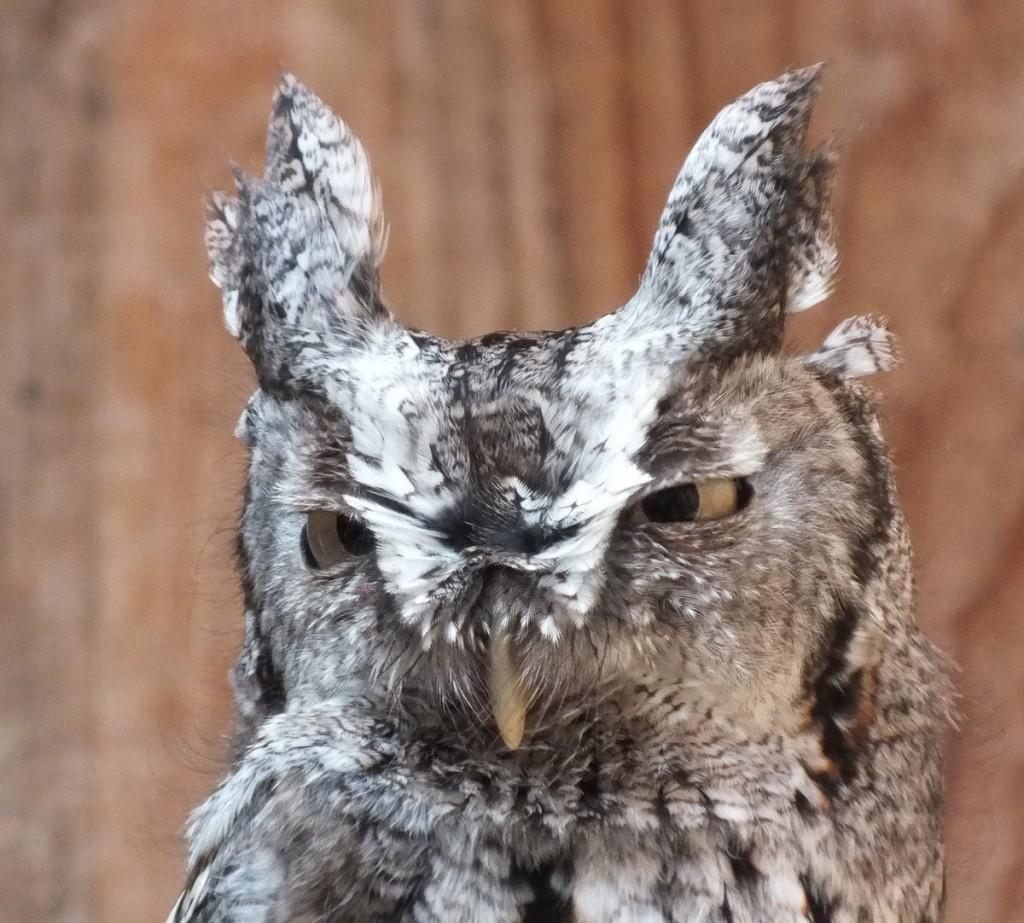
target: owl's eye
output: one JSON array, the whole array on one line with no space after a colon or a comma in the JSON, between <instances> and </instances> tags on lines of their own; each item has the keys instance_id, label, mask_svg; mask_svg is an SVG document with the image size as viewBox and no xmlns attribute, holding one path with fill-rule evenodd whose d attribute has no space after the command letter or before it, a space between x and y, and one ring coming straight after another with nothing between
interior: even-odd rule
<instances>
[{"instance_id":1,"label":"owl's eye","mask_svg":"<svg viewBox=\"0 0 1024 923\"><path fill-rule=\"evenodd\" d=\"M336 565L348 557L368 554L374 547L373 533L364 525L352 517L326 510L309 511L301 536L301 547L304 560L310 569L321 570Z\"/></svg>"},{"instance_id":2,"label":"owl's eye","mask_svg":"<svg viewBox=\"0 0 1024 923\"><path fill-rule=\"evenodd\" d=\"M643 498L635 515L636 520L641 522L668 523L716 520L738 512L748 504L752 495L752 488L745 478L709 478L698 482L672 486Z\"/></svg>"}]
</instances>

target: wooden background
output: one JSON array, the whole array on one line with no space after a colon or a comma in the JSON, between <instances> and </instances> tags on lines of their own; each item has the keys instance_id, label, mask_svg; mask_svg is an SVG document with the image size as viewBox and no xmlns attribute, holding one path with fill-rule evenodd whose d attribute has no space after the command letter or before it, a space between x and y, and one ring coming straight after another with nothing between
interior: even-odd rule
<instances>
[{"instance_id":1,"label":"wooden background","mask_svg":"<svg viewBox=\"0 0 1024 923\"><path fill-rule=\"evenodd\" d=\"M666 190L690 142L717 108L748 87L793 65L830 61L817 132L835 131L844 151L837 199L844 261L838 293L794 328L793 341L808 347L848 312L871 310L889 313L906 347L906 365L880 383L917 550L921 622L962 666L962 731L950 745L950 921L1024 920L1024 414L1024 8L1018 1L906 0L434 2L147 0L3 0L0 22L0 704L0 919L13 922L162 920L182 878L178 828L221 768L229 706L225 674L241 628L229 554L242 457L230 434L251 382L239 349L221 327L219 299L206 278L200 219L205 191L229 183L228 157L257 168L270 95L280 67L292 68L353 124L374 154L393 228L384 285L405 319L450 334L584 321L621 303L634 288Z\"/></svg>"}]
</instances>

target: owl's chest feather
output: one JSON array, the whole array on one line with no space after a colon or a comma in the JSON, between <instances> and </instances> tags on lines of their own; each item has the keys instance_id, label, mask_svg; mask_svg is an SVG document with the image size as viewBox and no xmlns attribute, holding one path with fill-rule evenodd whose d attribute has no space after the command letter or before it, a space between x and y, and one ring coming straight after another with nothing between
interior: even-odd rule
<instances>
[{"instance_id":1,"label":"owl's chest feather","mask_svg":"<svg viewBox=\"0 0 1024 923\"><path fill-rule=\"evenodd\" d=\"M260 876L256 898L288 914L252 919L379 921L639 923L847 923L904 919L886 908L940 907L941 867L928 824L911 824L918 811L935 812L926 799L892 798L891 767L905 777L904 763L892 761L892 744L863 754L864 771L841 784L833 779L817 733L740 732L734 717L659 695L646 713L612 708L536 732L514 753L486 743L477 749L449 733L411 733L410 723L367 698L330 702L270 718L244 760L195 816L192 833L194 867L239 855L278 874ZM231 870L244 864L217 870L222 891L232 892ZM884 864L898 839L902 865ZM909 841L900 830L919 829L922 840ZM879 834L877 816L889 819Z\"/></svg>"},{"instance_id":2,"label":"owl's chest feather","mask_svg":"<svg viewBox=\"0 0 1024 923\"><path fill-rule=\"evenodd\" d=\"M428 919L449 919L451 905L474 906L464 919L593 923L620 921L735 923L742 920L813 921L842 918L814 914L828 905L815 890L821 864L831 861L815 848L826 822L810 807L823 802L803 763L815 758L815 742L767 736L746 738L725 734L710 714L639 733L632 727L630 737L584 739L570 760L538 745L506 763L474 766L436 749L430 762L418 751L414 764L427 768L425 773L404 773L400 789L390 784L366 796L420 846L411 850L407 861L426 867L418 901Z\"/></svg>"}]
</instances>

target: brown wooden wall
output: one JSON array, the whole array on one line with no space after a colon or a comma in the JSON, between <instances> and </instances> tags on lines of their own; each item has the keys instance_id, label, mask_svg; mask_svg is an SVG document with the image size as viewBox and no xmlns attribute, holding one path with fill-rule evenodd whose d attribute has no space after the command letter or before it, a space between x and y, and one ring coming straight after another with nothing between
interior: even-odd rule
<instances>
[{"instance_id":1,"label":"brown wooden wall","mask_svg":"<svg viewBox=\"0 0 1024 923\"><path fill-rule=\"evenodd\" d=\"M353 124L374 154L392 224L385 288L405 319L449 334L583 321L624 301L636 282L665 192L689 144L716 109L748 86L792 66L827 58L831 66L816 125L836 132L844 151L837 199L845 267L835 297L796 325L794 342L810 346L841 317L863 309L888 313L904 341L907 363L880 383L918 554L920 619L961 666L963 729L951 746L949 918L957 922L1024 920L1024 385L1024 5L1013 0L786 0L594 0L510 2L130 0L4 0L0 13L0 860L0 921L135 921L163 919L182 877L178 828L221 768L228 714L226 671L240 632L229 550L242 458L230 434L251 382L238 347L223 330L200 239L205 191L229 184L228 157L258 167L269 98L280 67L292 68Z\"/></svg>"}]
</instances>

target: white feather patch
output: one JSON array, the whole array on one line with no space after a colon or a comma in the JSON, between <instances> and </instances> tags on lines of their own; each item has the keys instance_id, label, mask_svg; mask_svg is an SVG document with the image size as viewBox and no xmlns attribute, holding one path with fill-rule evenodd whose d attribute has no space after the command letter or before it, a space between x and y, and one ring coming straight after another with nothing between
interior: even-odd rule
<instances>
[{"instance_id":1,"label":"white feather patch","mask_svg":"<svg viewBox=\"0 0 1024 923\"><path fill-rule=\"evenodd\" d=\"M844 320L829 335L820 349L802 360L807 364L831 371L845 378L862 377L890 370L899 364L901 358L896 337L889 331L885 318L875 315L859 315Z\"/></svg>"}]
</instances>

